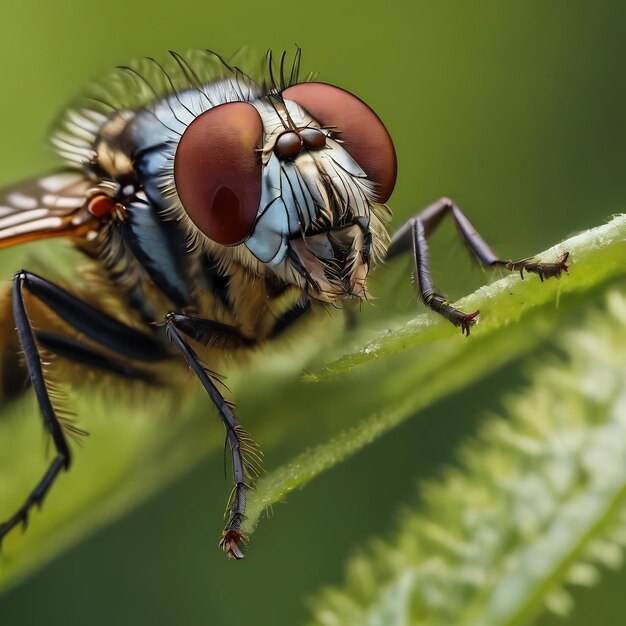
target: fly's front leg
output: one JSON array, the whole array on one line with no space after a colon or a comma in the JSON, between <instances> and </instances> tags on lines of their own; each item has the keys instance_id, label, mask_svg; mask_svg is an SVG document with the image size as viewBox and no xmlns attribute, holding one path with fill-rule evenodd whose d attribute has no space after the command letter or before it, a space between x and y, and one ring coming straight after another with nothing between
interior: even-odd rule
<instances>
[{"instance_id":1,"label":"fly's front leg","mask_svg":"<svg viewBox=\"0 0 626 626\"><path fill-rule=\"evenodd\" d=\"M33 331L26 309L23 296L23 290L27 275L23 272L16 275L13 283L12 298L13 312L20 345L24 355L28 374L37 398L46 431L50 434L55 448L56 454L43 477L28 496L23 504L13 516L0 525L0 543L8 532L21 522L26 528L30 509L35 505L40 506L56 478L62 470L67 470L71 463L71 456L68 444L58 417L53 407L44 377L41 357L38 350Z\"/></svg>"},{"instance_id":2,"label":"fly's front leg","mask_svg":"<svg viewBox=\"0 0 626 626\"><path fill-rule=\"evenodd\" d=\"M41 302L73 329L82 333L96 343L108 349L118 356L151 363L171 356L165 344L157 338L144 334L86 303L53 283L33 273L23 270L14 277L12 293L12 307L20 347L23 353L29 378L37 398L46 431L50 434L56 453L45 474L13 516L0 525L0 541L13 528L19 524L26 525L29 513L33 506L40 506L61 471L69 469L71 462L71 455L66 436L86 434L72 424L61 420L53 405L45 378L38 343L67 358L91 365L95 365L126 377L147 378L141 370L113 359L89 347L64 337L43 331L36 334L29 318L24 298L24 290Z\"/></svg>"},{"instance_id":3,"label":"fly's front leg","mask_svg":"<svg viewBox=\"0 0 626 626\"><path fill-rule=\"evenodd\" d=\"M464 334L469 335L471 326L477 321L479 311L465 313L452 306L445 297L436 293L430 276L427 239L447 214L451 215L464 242L475 258L482 264L489 267L501 267L510 271L519 271L522 278L524 271L537 274L542 280L553 277L557 278L568 269L567 261L569 253L565 253L554 262L545 262L530 258L514 261L500 259L488 245L457 206L449 198L442 198L425 209L416 216L411 218L394 235L387 254L387 261L392 259L412 248L415 260L416 276L420 295L426 304L461 329Z\"/></svg>"},{"instance_id":4,"label":"fly's front leg","mask_svg":"<svg viewBox=\"0 0 626 626\"><path fill-rule=\"evenodd\" d=\"M212 379L216 375L209 371L183 337L181 333L207 344L207 338L220 331L226 333L230 339L237 336L238 330L211 321L171 312L165 319L167 335L183 356L189 367L198 378L214 404L225 428L227 442L231 452L233 488L226 512L227 521L219 544L229 557L240 559L245 557L239 542L245 543L246 539L240 529L245 518L246 500L246 492L259 472L261 463L261 453L254 441L237 420L230 406L218 389Z\"/></svg>"}]
</instances>

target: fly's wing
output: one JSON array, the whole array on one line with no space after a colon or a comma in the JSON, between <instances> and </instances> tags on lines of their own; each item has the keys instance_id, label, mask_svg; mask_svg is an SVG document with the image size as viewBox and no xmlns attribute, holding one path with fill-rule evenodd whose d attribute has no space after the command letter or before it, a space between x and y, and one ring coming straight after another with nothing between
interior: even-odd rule
<instances>
[{"instance_id":1,"label":"fly's wing","mask_svg":"<svg viewBox=\"0 0 626 626\"><path fill-rule=\"evenodd\" d=\"M64 171L39 178L25 181L0 190L0 248L52 237L81 237L97 227L97 221L86 209L87 190L94 184L79 172Z\"/></svg>"},{"instance_id":2,"label":"fly's wing","mask_svg":"<svg viewBox=\"0 0 626 626\"><path fill-rule=\"evenodd\" d=\"M87 192L94 184L79 172L65 171L21 182L0 190L0 248L52 237L68 237L81 238L97 227L98 221L86 210ZM4 287L0 294L0 403L22 392L26 387L26 373L21 360L11 305L9 275L1 278Z\"/></svg>"}]
</instances>

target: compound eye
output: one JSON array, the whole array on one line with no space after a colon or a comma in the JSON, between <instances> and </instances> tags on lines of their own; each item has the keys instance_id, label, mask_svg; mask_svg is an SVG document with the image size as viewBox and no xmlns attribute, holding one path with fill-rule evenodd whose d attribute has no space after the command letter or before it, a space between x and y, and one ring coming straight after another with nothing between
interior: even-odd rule
<instances>
[{"instance_id":1,"label":"compound eye","mask_svg":"<svg viewBox=\"0 0 626 626\"><path fill-rule=\"evenodd\" d=\"M241 101L219 105L201 114L190 123L179 141L174 160L174 179L177 192L183 206L192 221L209 239L226 246L235 245L242 242L251 234L260 202L262 169L261 159L258 150L262 147L263 131L262 121L257 111L252 105Z\"/></svg>"},{"instance_id":2,"label":"compound eye","mask_svg":"<svg viewBox=\"0 0 626 626\"><path fill-rule=\"evenodd\" d=\"M386 202L392 193L395 184L397 169L396 155L391 137L380 119L365 103L351 93L335 86L323 83L312 82L298 84L288 88L282 92L284 98L295 102L304 108L321 126L338 132L338 136L343 142L343 146L361 167L369 179L377 184L377 199L381 202Z\"/></svg>"}]
</instances>

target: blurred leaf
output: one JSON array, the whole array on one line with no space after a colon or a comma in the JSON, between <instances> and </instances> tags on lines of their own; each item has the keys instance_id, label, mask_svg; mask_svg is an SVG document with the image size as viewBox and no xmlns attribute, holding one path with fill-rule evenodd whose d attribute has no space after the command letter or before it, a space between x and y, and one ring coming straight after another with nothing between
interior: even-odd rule
<instances>
[{"instance_id":1,"label":"blurred leaf","mask_svg":"<svg viewBox=\"0 0 626 626\"><path fill-rule=\"evenodd\" d=\"M478 438L461 449L459 468L450 468L443 480L429 482L422 487L422 503L407 510L397 532L391 540L374 542L368 550L350 561L345 587L324 591L315 602L315 626L381 625L390 626L420 625L515 626L527 623L546 607L559 614L567 614L572 604L569 587L573 585L591 586L597 582L602 567L616 568L622 564L626 535L626 314L626 297L617 291L611 291L606 312L593 311L576 329L563 332L556 345L561 355L529 367L529 385L506 399L506 415L489 419Z\"/></svg>"}]
</instances>

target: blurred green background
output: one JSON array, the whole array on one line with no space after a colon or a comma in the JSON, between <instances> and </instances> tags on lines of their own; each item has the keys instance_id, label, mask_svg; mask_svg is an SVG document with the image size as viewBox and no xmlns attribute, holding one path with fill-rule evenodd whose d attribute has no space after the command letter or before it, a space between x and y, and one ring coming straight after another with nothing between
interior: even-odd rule
<instances>
[{"instance_id":1,"label":"blurred green background","mask_svg":"<svg viewBox=\"0 0 626 626\"><path fill-rule=\"evenodd\" d=\"M245 45L259 51L303 48L303 69L318 71L322 80L343 86L367 101L388 125L400 158L398 186L391 200L396 226L420 207L445 194L455 199L493 246L509 258L526 256L572 233L600 223L626 207L626 37L626 5L619 2L372 2L294 2L249 0L231 3L176 1L86 3L70 1L63 3L25 2L3 7L0 55L3 78L0 106L0 185L44 171L56 162L42 144L62 105L98 73L142 55L163 57L167 51L207 46L226 55ZM493 377L432 407L421 420L412 420L290 498L255 534L247 561L229 563L217 549L206 522L222 515L225 486L220 463L213 458L128 516L95 535L0 599L0 625L110 624L297 624L307 621L306 599L323 585L340 583L346 558L369 537L389 532L399 509L413 495L417 479L434 476L487 411L498 409L500 393L514 386L519 368L515 363ZM624 573L607 573L598 589L577 592L577 606L568 624L581 625L593 622L625 623ZM460 243L451 250L455 234L447 227L434 242L435 278L455 298L479 285L486 278L468 264ZM373 293L387 295L375 303L376 315L409 311L413 303L407 264L385 272L386 280L372 283ZM540 623L544 626L558 622L547 616Z\"/></svg>"}]
</instances>

